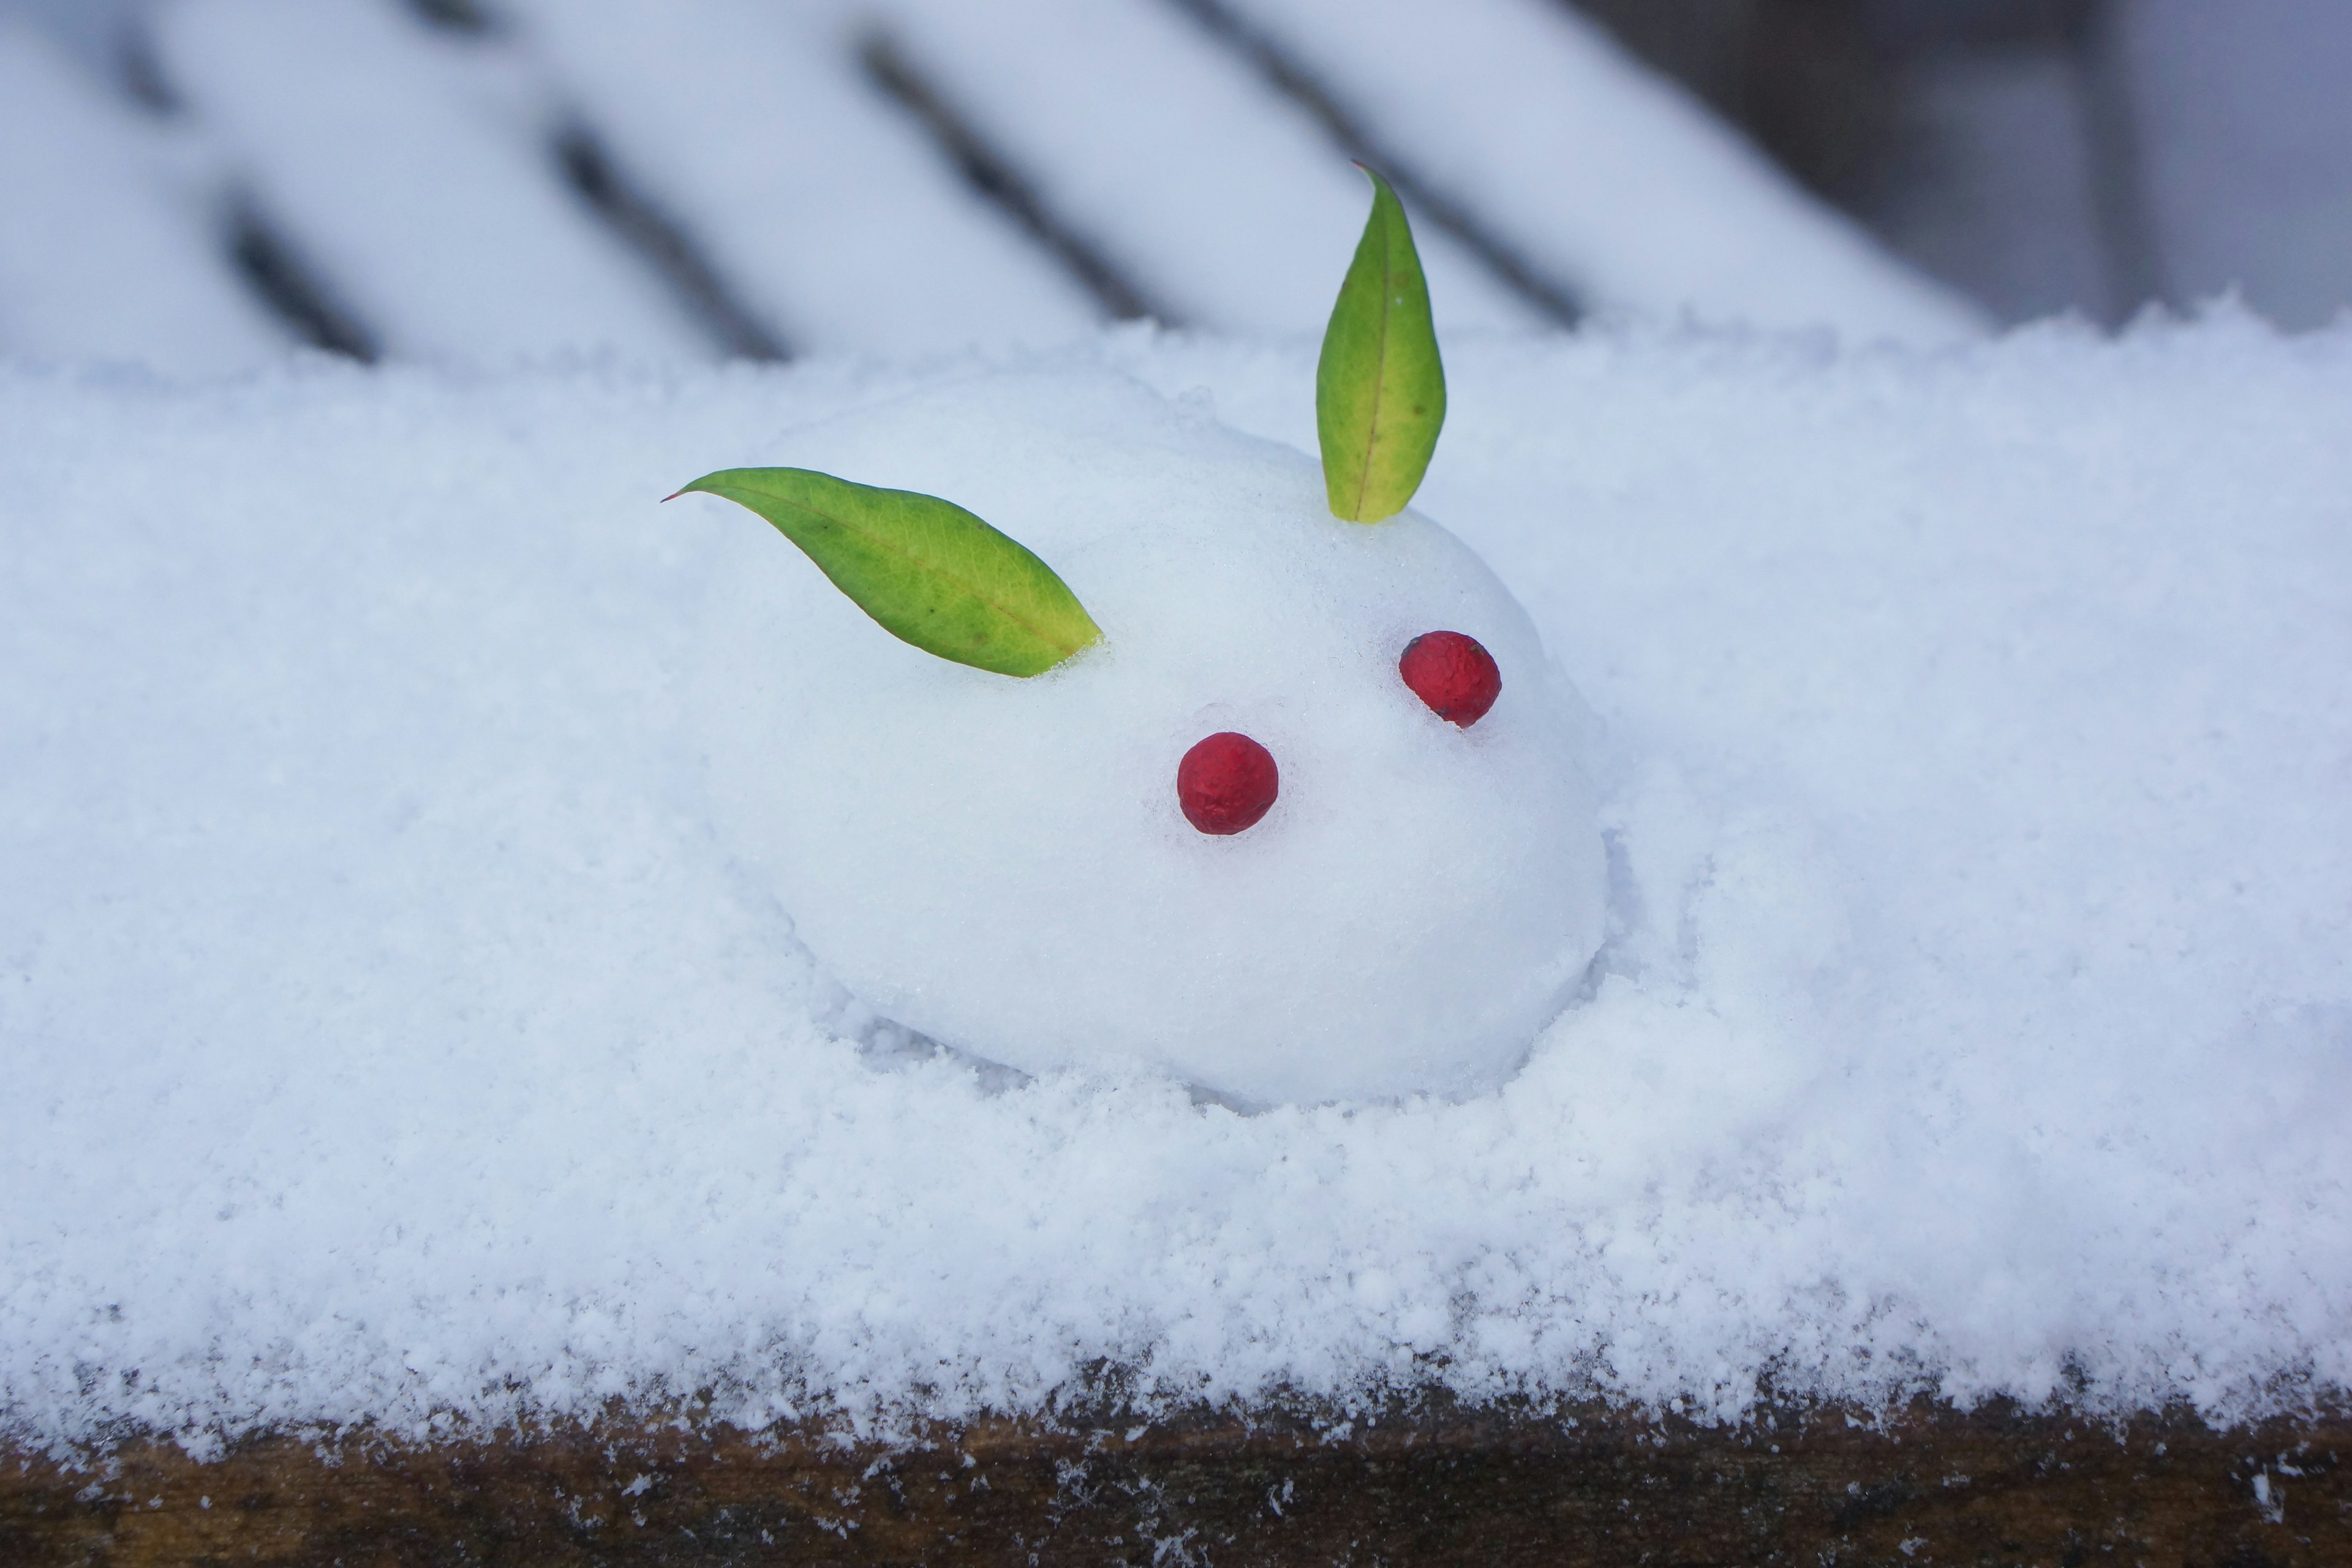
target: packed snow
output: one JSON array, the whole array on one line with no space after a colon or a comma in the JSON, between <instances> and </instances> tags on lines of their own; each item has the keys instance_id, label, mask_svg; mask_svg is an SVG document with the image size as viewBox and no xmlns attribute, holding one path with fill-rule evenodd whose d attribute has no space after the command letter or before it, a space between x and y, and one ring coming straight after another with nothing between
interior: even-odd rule
<instances>
[{"instance_id":1,"label":"packed snow","mask_svg":"<svg viewBox=\"0 0 2352 1568\"><path fill-rule=\"evenodd\" d=\"M698 672L722 841L771 879L822 965L884 1018L987 1059L1034 1072L1128 1058L1245 1103L1491 1089L1511 1073L1580 984L1602 936L1603 856L1585 756L1590 719L1507 590L1444 529L1412 512L1367 526L1333 518L1318 462L1100 373L974 378L782 437L762 460L954 500L1042 555L1089 611L1104 639L1042 677L1021 680L949 662L889 637L756 516L716 499L692 498L728 535ZM1193 742L1232 731L1271 750L1281 784L1270 816L1232 837L1199 833L1179 811L1176 767ZM1442 720L1402 679L1398 658L1416 636L1442 630L1474 636L1507 672L1495 708L1469 728Z\"/></svg>"},{"instance_id":2,"label":"packed snow","mask_svg":"<svg viewBox=\"0 0 2352 1568\"><path fill-rule=\"evenodd\" d=\"M301 363L226 384L0 367L0 1408L16 1434L71 1441L135 1420L205 1446L254 1425L366 1422L406 1433L704 1391L733 1419L1036 1408L1108 1359L1147 1401L1436 1382L1465 1394L1607 1394L1736 1415L1759 1391L2193 1402L2220 1415L2282 1405L2352 1376L2352 331L2288 339L2232 311L2109 340L2061 325L1939 353L1838 350L1829 339L1626 329L1539 340L1450 338L1448 429L1415 508L1482 556L1589 703L1609 922L1591 984L1496 1090L1245 1110L1130 1060L1013 1074L887 1025L811 955L767 866L738 841L704 695L735 668L729 597L807 567L748 513L659 499L687 479L886 418L946 449L974 405L1032 405L1035 385L1126 376L1173 402L1107 390L1089 428L1244 452L1212 422L1311 452L1313 350L1121 331L1080 352L890 372L841 363L635 371L597 361L492 375ZM977 944L1053 894L1020 877L971 917ZM1358 956L1291 932L1304 995ZM1175 571L1159 615L1219 616ZM877 902L913 874L874 846ZM905 651L847 611L877 663ZM943 974L970 956L934 925Z\"/></svg>"}]
</instances>

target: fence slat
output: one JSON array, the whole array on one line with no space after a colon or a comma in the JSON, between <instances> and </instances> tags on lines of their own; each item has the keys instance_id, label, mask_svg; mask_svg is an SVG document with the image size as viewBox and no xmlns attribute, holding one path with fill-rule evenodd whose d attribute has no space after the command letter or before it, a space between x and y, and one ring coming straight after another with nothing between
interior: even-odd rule
<instances>
[{"instance_id":1,"label":"fence slat","mask_svg":"<svg viewBox=\"0 0 2352 1568\"><path fill-rule=\"evenodd\" d=\"M1483 227L1594 304L1775 327L1833 325L1858 336L1931 342L1968 337L1981 324L1976 310L1878 248L1858 227L1809 196L1699 105L1623 54L1594 25L1551 0L1454 0L1437 7L1414 0L1213 0L1216 7L1300 64L1412 174L1470 208Z\"/></svg>"},{"instance_id":2,"label":"fence slat","mask_svg":"<svg viewBox=\"0 0 2352 1568\"><path fill-rule=\"evenodd\" d=\"M863 79L853 37L793 7L732 0L515 0L509 8L625 165L669 205L737 294L769 318L795 348L917 355L981 343L1062 342L1090 330L1099 314L1084 289L971 188L919 127Z\"/></svg>"},{"instance_id":3,"label":"fence slat","mask_svg":"<svg viewBox=\"0 0 2352 1568\"><path fill-rule=\"evenodd\" d=\"M676 298L562 184L544 111L527 79L494 46L445 38L371 0L310 0L294 6L253 0L194 0L159 13L158 38L164 73L230 152L258 203L341 304L390 354L493 361L568 348L606 347L645 356L709 358L716 349Z\"/></svg>"},{"instance_id":4,"label":"fence slat","mask_svg":"<svg viewBox=\"0 0 2352 1568\"><path fill-rule=\"evenodd\" d=\"M982 7L956 0L890 0L884 11L905 55L961 117L1019 169L1045 204L1136 283L1142 296L1181 321L1223 329L1294 334L1319 331L1369 207L1369 188L1322 128L1195 22L1159 0L999 0ZM1549 320L1442 233L1423 231L1422 247L1441 332L1473 325L1524 329Z\"/></svg>"},{"instance_id":5,"label":"fence slat","mask_svg":"<svg viewBox=\"0 0 2352 1568\"><path fill-rule=\"evenodd\" d=\"M134 360L173 374L234 372L283 353L290 342L236 279L227 264L198 150L116 101L22 22L0 18L0 353L60 361Z\"/></svg>"}]
</instances>

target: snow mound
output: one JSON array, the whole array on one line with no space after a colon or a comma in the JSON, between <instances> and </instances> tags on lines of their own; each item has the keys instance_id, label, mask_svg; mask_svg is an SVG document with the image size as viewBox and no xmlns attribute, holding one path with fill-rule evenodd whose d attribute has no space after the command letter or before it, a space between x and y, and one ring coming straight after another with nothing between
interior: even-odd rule
<instances>
[{"instance_id":1,"label":"snow mound","mask_svg":"<svg viewBox=\"0 0 2352 1568\"><path fill-rule=\"evenodd\" d=\"M804 565L749 516L655 504L687 477L792 447L785 435L917 399L971 400L997 372L1139 379L1193 411L1165 440L1225 444L1209 417L1311 451L1313 348L1118 333L1071 359L891 373L833 363L642 374L593 362L489 378L312 365L202 387L0 366L0 1424L68 1439L133 1419L204 1440L260 1423L373 1421L397 1432L708 1389L728 1416L1035 1406L1108 1357L1147 1399L1350 1390L1427 1378L1470 1395L1594 1392L1738 1411L1760 1386L1867 1397L1916 1388L2250 1412L2352 1380L2352 331L2288 339L2230 313L2110 341L2060 326L1937 355L1839 353L1824 341L1678 333L1449 342L1449 428L1418 505L1484 558L1601 721L1585 737L1606 848L1607 926L1591 987L1494 1092L1237 1112L1131 1061L1010 1079L881 1025L797 944L793 908L713 811L698 696L734 574L787 585ZM1126 588L1037 539L1120 637ZM1269 508L1298 464L1263 455Z\"/></svg>"},{"instance_id":2,"label":"snow mound","mask_svg":"<svg viewBox=\"0 0 2352 1568\"><path fill-rule=\"evenodd\" d=\"M787 436L761 459L953 500L1043 555L1089 609L1106 640L1042 678L1020 680L943 661L887 637L759 518L719 500L694 500L725 532L724 592L705 617L704 728L728 844L772 873L802 936L830 972L882 1016L980 1057L1034 1072L1125 1057L1248 1102L1488 1089L1508 1076L1578 984L1601 939L1602 858L1592 789L1577 753L1583 710L1510 594L1450 534L1413 512L1371 527L1332 519L1317 461L1164 402L1130 380L1097 373L975 378ZM1231 730L1271 749L1282 784L1271 815L1233 837L1198 833L1177 810L1176 764L1193 742ZM1495 709L1466 730L1440 719L1403 683L1396 661L1412 637L1444 629L1477 637L1508 673Z\"/></svg>"}]
</instances>

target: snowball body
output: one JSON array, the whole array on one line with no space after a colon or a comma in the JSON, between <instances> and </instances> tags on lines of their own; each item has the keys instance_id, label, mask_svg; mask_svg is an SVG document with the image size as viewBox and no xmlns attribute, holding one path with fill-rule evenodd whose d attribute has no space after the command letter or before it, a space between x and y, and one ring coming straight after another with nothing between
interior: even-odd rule
<instances>
[{"instance_id":1,"label":"snowball body","mask_svg":"<svg viewBox=\"0 0 2352 1568\"><path fill-rule=\"evenodd\" d=\"M1582 748L1592 724L1511 595L1465 544L1412 510L1374 526L1334 520L1316 463L1105 373L985 376L794 431L758 459L948 498L1026 544L1058 572L1104 630L1104 641L1038 679L1016 679L946 662L887 636L763 521L709 501L723 552L697 681L719 830L782 900L818 960L877 1013L964 1051L1031 1072L1133 1058L1233 1099L1262 1103L1477 1091L1505 1079L1575 989L1603 933L1603 856ZM1280 766L1281 795L1263 822L1229 837L1198 833L1178 809L1177 763L1198 740L1230 729L1265 745ZM1475 636L1501 667L1501 698L1473 728L1447 723L1399 679L1400 651L1438 627Z\"/></svg>"}]
</instances>

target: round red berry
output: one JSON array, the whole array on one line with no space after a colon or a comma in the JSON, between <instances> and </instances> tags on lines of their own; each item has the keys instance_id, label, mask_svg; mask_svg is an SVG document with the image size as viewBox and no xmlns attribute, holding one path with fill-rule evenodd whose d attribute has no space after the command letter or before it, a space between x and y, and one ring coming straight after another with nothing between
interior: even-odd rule
<instances>
[{"instance_id":1,"label":"round red berry","mask_svg":"<svg viewBox=\"0 0 2352 1568\"><path fill-rule=\"evenodd\" d=\"M1412 639L1400 658L1400 670L1405 684L1442 718L1464 728L1479 721L1494 704L1501 689L1501 677L1495 660L1475 639L1454 631L1433 631Z\"/></svg>"},{"instance_id":2,"label":"round red berry","mask_svg":"<svg viewBox=\"0 0 2352 1568\"><path fill-rule=\"evenodd\" d=\"M1240 833L1260 821L1275 803L1278 791L1278 773L1274 758L1265 747L1245 735L1226 731L1208 736L1192 746L1182 758L1177 773L1177 792L1183 815L1193 826L1204 834L1223 836Z\"/></svg>"}]
</instances>

